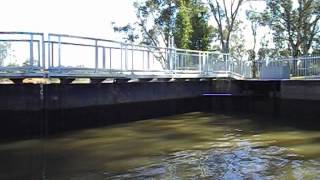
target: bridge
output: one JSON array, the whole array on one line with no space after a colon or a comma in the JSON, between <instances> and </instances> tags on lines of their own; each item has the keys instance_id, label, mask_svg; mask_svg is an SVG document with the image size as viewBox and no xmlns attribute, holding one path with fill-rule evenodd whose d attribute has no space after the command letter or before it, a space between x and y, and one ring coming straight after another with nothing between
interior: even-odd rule
<instances>
[{"instance_id":1,"label":"bridge","mask_svg":"<svg viewBox=\"0 0 320 180\"><path fill-rule=\"evenodd\" d=\"M256 62L257 72L259 80L245 80L251 78L251 63L228 55L214 52L143 46L102 39L59 34L50 34L23 32L0 32L0 79L7 78L11 80L16 84L0 86L0 110L3 120L0 129L0 137L24 137L36 135L46 132L53 133L73 129L100 126L116 123L186 112L220 110L227 112L232 111L255 113L285 117L291 116L303 119L315 119L309 122L315 124L319 113L317 108L320 101L320 81L282 81L282 79L301 78L305 79L319 77L320 71L320 57L305 57L282 59L274 59L264 62ZM31 84L21 84L25 78L38 78L45 79L56 78L60 79L60 84L47 83ZM79 85L69 84L77 78L90 78L90 84ZM115 83L100 83L107 80ZM132 83L117 83L118 82L134 82ZM279 80L269 81L275 78Z\"/></svg>"},{"instance_id":2,"label":"bridge","mask_svg":"<svg viewBox=\"0 0 320 180\"><path fill-rule=\"evenodd\" d=\"M167 48L138 45L98 38L87 37L61 34L49 34L29 32L0 32L0 43L7 45L1 48L0 65L0 78L8 78L17 83L21 83L24 78L59 78L63 82L70 82L77 78L89 78L92 82L101 82L110 78L113 82L120 81L164 81L187 80L202 80L219 78L242 79L258 78L263 79L314 79L320 77L320 56L291 58L274 58L262 61L256 61L255 65L249 61L245 61L240 58L230 56L229 54L225 54L208 51L202 51L173 48ZM252 75L253 64L255 67L257 76Z\"/></svg>"},{"instance_id":3,"label":"bridge","mask_svg":"<svg viewBox=\"0 0 320 180\"><path fill-rule=\"evenodd\" d=\"M0 78L9 78L16 82L20 82L24 78L54 78L67 79L71 80L77 78L90 78L92 82L100 82L108 78L119 80L134 80L147 81L155 79L167 80L188 79L199 79L222 78L243 79L250 76L250 66L246 63L231 58L228 54L224 54L213 52L171 48L166 48L138 45L104 39L93 38L62 34L49 34L29 32L0 32L0 43L5 43L10 45L7 50L2 49L2 51L9 51L6 57L1 58L0 69Z\"/></svg>"}]
</instances>

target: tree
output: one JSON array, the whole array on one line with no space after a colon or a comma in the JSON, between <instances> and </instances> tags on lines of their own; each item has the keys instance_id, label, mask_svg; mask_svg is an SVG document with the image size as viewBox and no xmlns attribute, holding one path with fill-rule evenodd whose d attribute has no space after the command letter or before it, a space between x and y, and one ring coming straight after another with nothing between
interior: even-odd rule
<instances>
[{"instance_id":1,"label":"tree","mask_svg":"<svg viewBox=\"0 0 320 180\"><path fill-rule=\"evenodd\" d=\"M171 38L173 34L173 30L174 22L176 11L176 5L175 0L147 0L143 2L134 2L134 6L136 9L136 15L138 20L136 23L139 27L142 35L142 39L141 43L147 45L151 45L155 47L160 47L162 43L167 47Z\"/></svg>"},{"instance_id":2,"label":"tree","mask_svg":"<svg viewBox=\"0 0 320 180\"><path fill-rule=\"evenodd\" d=\"M300 55L307 55L314 42L315 37L319 32L320 8L320 0L297 0L294 4L292 0L267 0L267 8L264 14L266 24L268 25L273 32L273 39L275 43L277 49L283 50L282 52L285 56L288 51L290 56L296 57Z\"/></svg>"},{"instance_id":3,"label":"tree","mask_svg":"<svg viewBox=\"0 0 320 180\"><path fill-rule=\"evenodd\" d=\"M134 43L135 41L139 39L139 35L135 32L136 28L130 24L128 24L124 26L120 27L116 26L116 23L114 22L110 23L112 24L114 32L124 33L125 35L123 39L124 39L126 43Z\"/></svg>"},{"instance_id":4,"label":"tree","mask_svg":"<svg viewBox=\"0 0 320 180\"><path fill-rule=\"evenodd\" d=\"M246 50L244 42L245 42L243 30L240 26L242 23L241 21L237 21L234 26L233 31L233 32L230 37L230 45L229 52L233 59L238 61L242 61L242 57L244 57L246 53Z\"/></svg>"},{"instance_id":5,"label":"tree","mask_svg":"<svg viewBox=\"0 0 320 180\"><path fill-rule=\"evenodd\" d=\"M256 51L257 37L257 32L258 28L261 23L260 24L261 19L260 14L258 12L254 11L252 6L250 6L250 10L247 10L246 13L246 17L250 22L250 27L253 39L253 47L251 49L251 53L253 53L251 57L255 57ZM254 59L251 60L255 60L255 58Z\"/></svg>"},{"instance_id":6,"label":"tree","mask_svg":"<svg viewBox=\"0 0 320 180\"><path fill-rule=\"evenodd\" d=\"M189 7L188 0L177 0L177 4L179 11L178 11L175 23L176 25L174 29L174 34L176 46L179 48L188 49L189 47L191 37L192 29L191 19L189 14L190 10L187 8Z\"/></svg>"},{"instance_id":7,"label":"tree","mask_svg":"<svg viewBox=\"0 0 320 180\"><path fill-rule=\"evenodd\" d=\"M159 51L161 46L165 45L167 48L173 33L173 29L174 19L176 11L176 7L175 0L146 0L144 1L134 2L134 6L136 10L137 21L132 24L127 25L122 27L121 26L117 26L115 22L112 24L115 32L123 33L127 36L125 38L126 42L133 43L139 40L139 44L146 45L151 50L156 50L160 53L154 54L155 58L160 62L163 68L167 67L168 63L166 60L165 54Z\"/></svg>"},{"instance_id":8,"label":"tree","mask_svg":"<svg viewBox=\"0 0 320 180\"><path fill-rule=\"evenodd\" d=\"M238 14L239 8L243 2L243 0L231 0L229 4L226 3L226 0L222 0L222 2L218 0L208 0L209 5L215 21L218 27L218 32L219 36L218 37L220 41L221 48L223 53L229 53L230 49L230 40L231 34L234 29L234 27L236 20Z\"/></svg>"},{"instance_id":9,"label":"tree","mask_svg":"<svg viewBox=\"0 0 320 180\"><path fill-rule=\"evenodd\" d=\"M140 41L140 44L149 45L156 47L164 46L169 47L170 39L174 38L176 47L181 48L187 48L197 50L209 50L211 41L212 41L213 27L208 25L209 16L208 8L204 6L201 0L146 0L133 3L136 9L137 21L122 27L119 27L113 22L114 31L117 32L124 33L126 36L125 41L134 42Z\"/></svg>"},{"instance_id":10,"label":"tree","mask_svg":"<svg viewBox=\"0 0 320 180\"><path fill-rule=\"evenodd\" d=\"M312 47L313 49L313 50L312 54L315 55L320 55L320 36L318 33L318 36L315 41Z\"/></svg>"},{"instance_id":11,"label":"tree","mask_svg":"<svg viewBox=\"0 0 320 180\"><path fill-rule=\"evenodd\" d=\"M192 31L189 43L189 48L193 50L201 50L206 51L210 49L210 45L212 41L214 34L214 28L210 25L208 23L209 19L209 15L208 8L203 4L201 0L192 0L189 6L191 10L190 15L191 13L191 17Z\"/></svg>"}]
</instances>

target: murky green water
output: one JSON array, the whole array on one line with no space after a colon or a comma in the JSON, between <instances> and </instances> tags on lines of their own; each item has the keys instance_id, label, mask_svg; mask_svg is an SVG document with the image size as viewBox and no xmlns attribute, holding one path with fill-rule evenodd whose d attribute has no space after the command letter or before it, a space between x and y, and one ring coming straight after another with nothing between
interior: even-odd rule
<instances>
[{"instance_id":1,"label":"murky green water","mask_svg":"<svg viewBox=\"0 0 320 180\"><path fill-rule=\"evenodd\" d=\"M0 144L0 179L320 179L320 131L303 130L296 128L276 125L263 121L254 121L250 118L243 118L194 112L186 114L107 127L74 132L44 139L27 140Z\"/></svg>"}]
</instances>

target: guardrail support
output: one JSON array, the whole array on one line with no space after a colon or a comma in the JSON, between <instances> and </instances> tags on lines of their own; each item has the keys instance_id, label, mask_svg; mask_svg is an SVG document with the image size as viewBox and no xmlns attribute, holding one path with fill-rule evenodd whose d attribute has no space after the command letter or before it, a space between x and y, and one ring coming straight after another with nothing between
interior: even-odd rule
<instances>
[{"instance_id":1,"label":"guardrail support","mask_svg":"<svg viewBox=\"0 0 320 180\"><path fill-rule=\"evenodd\" d=\"M60 69L61 65L61 36L58 36L58 66Z\"/></svg>"},{"instance_id":2,"label":"guardrail support","mask_svg":"<svg viewBox=\"0 0 320 180\"><path fill-rule=\"evenodd\" d=\"M200 51L198 54L199 71L199 73L202 74L202 68L201 65L202 67L201 53Z\"/></svg>"},{"instance_id":3,"label":"guardrail support","mask_svg":"<svg viewBox=\"0 0 320 180\"><path fill-rule=\"evenodd\" d=\"M98 40L95 40L95 71L97 71L98 67L98 58L99 60L98 55L98 49L99 51L98 46Z\"/></svg>"},{"instance_id":4,"label":"guardrail support","mask_svg":"<svg viewBox=\"0 0 320 180\"><path fill-rule=\"evenodd\" d=\"M103 47L103 55L102 53L103 57L103 69L105 69L106 65L106 59L105 55L106 57L105 51L105 47Z\"/></svg>"},{"instance_id":5,"label":"guardrail support","mask_svg":"<svg viewBox=\"0 0 320 180\"><path fill-rule=\"evenodd\" d=\"M41 56L42 62L42 71L44 71L46 67L45 62L45 55L46 57L45 48L45 44L44 35L43 33L41 37L42 41L42 58Z\"/></svg>"},{"instance_id":6,"label":"guardrail support","mask_svg":"<svg viewBox=\"0 0 320 180\"><path fill-rule=\"evenodd\" d=\"M32 66L33 66L34 58L34 54L33 50L34 52L33 45L33 34L30 34L30 39L29 44L30 50L29 65Z\"/></svg>"},{"instance_id":7,"label":"guardrail support","mask_svg":"<svg viewBox=\"0 0 320 180\"><path fill-rule=\"evenodd\" d=\"M109 67L110 71L112 68L112 51L110 47L109 52L109 58L110 62Z\"/></svg>"}]
</instances>

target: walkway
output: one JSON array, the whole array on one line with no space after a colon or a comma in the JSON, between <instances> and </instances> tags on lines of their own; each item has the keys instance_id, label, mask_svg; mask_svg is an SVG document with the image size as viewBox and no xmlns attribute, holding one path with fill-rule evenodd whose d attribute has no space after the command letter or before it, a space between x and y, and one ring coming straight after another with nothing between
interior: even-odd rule
<instances>
[{"instance_id":1,"label":"walkway","mask_svg":"<svg viewBox=\"0 0 320 180\"><path fill-rule=\"evenodd\" d=\"M246 74L250 74L250 70L249 66L232 59L227 55L214 52L167 48L136 45L110 40L61 34L48 34L46 37L43 33L23 32L0 32L0 43L9 45L7 49L2 48L1 52L7 53L7 56L0 57L0 77L18 78L35 77L72 77L76 78L83 77L104 79L106 78L145 79L161 78L165 79L218 78L226 78L243 79Z\"/></svg>"}]
</instances>

